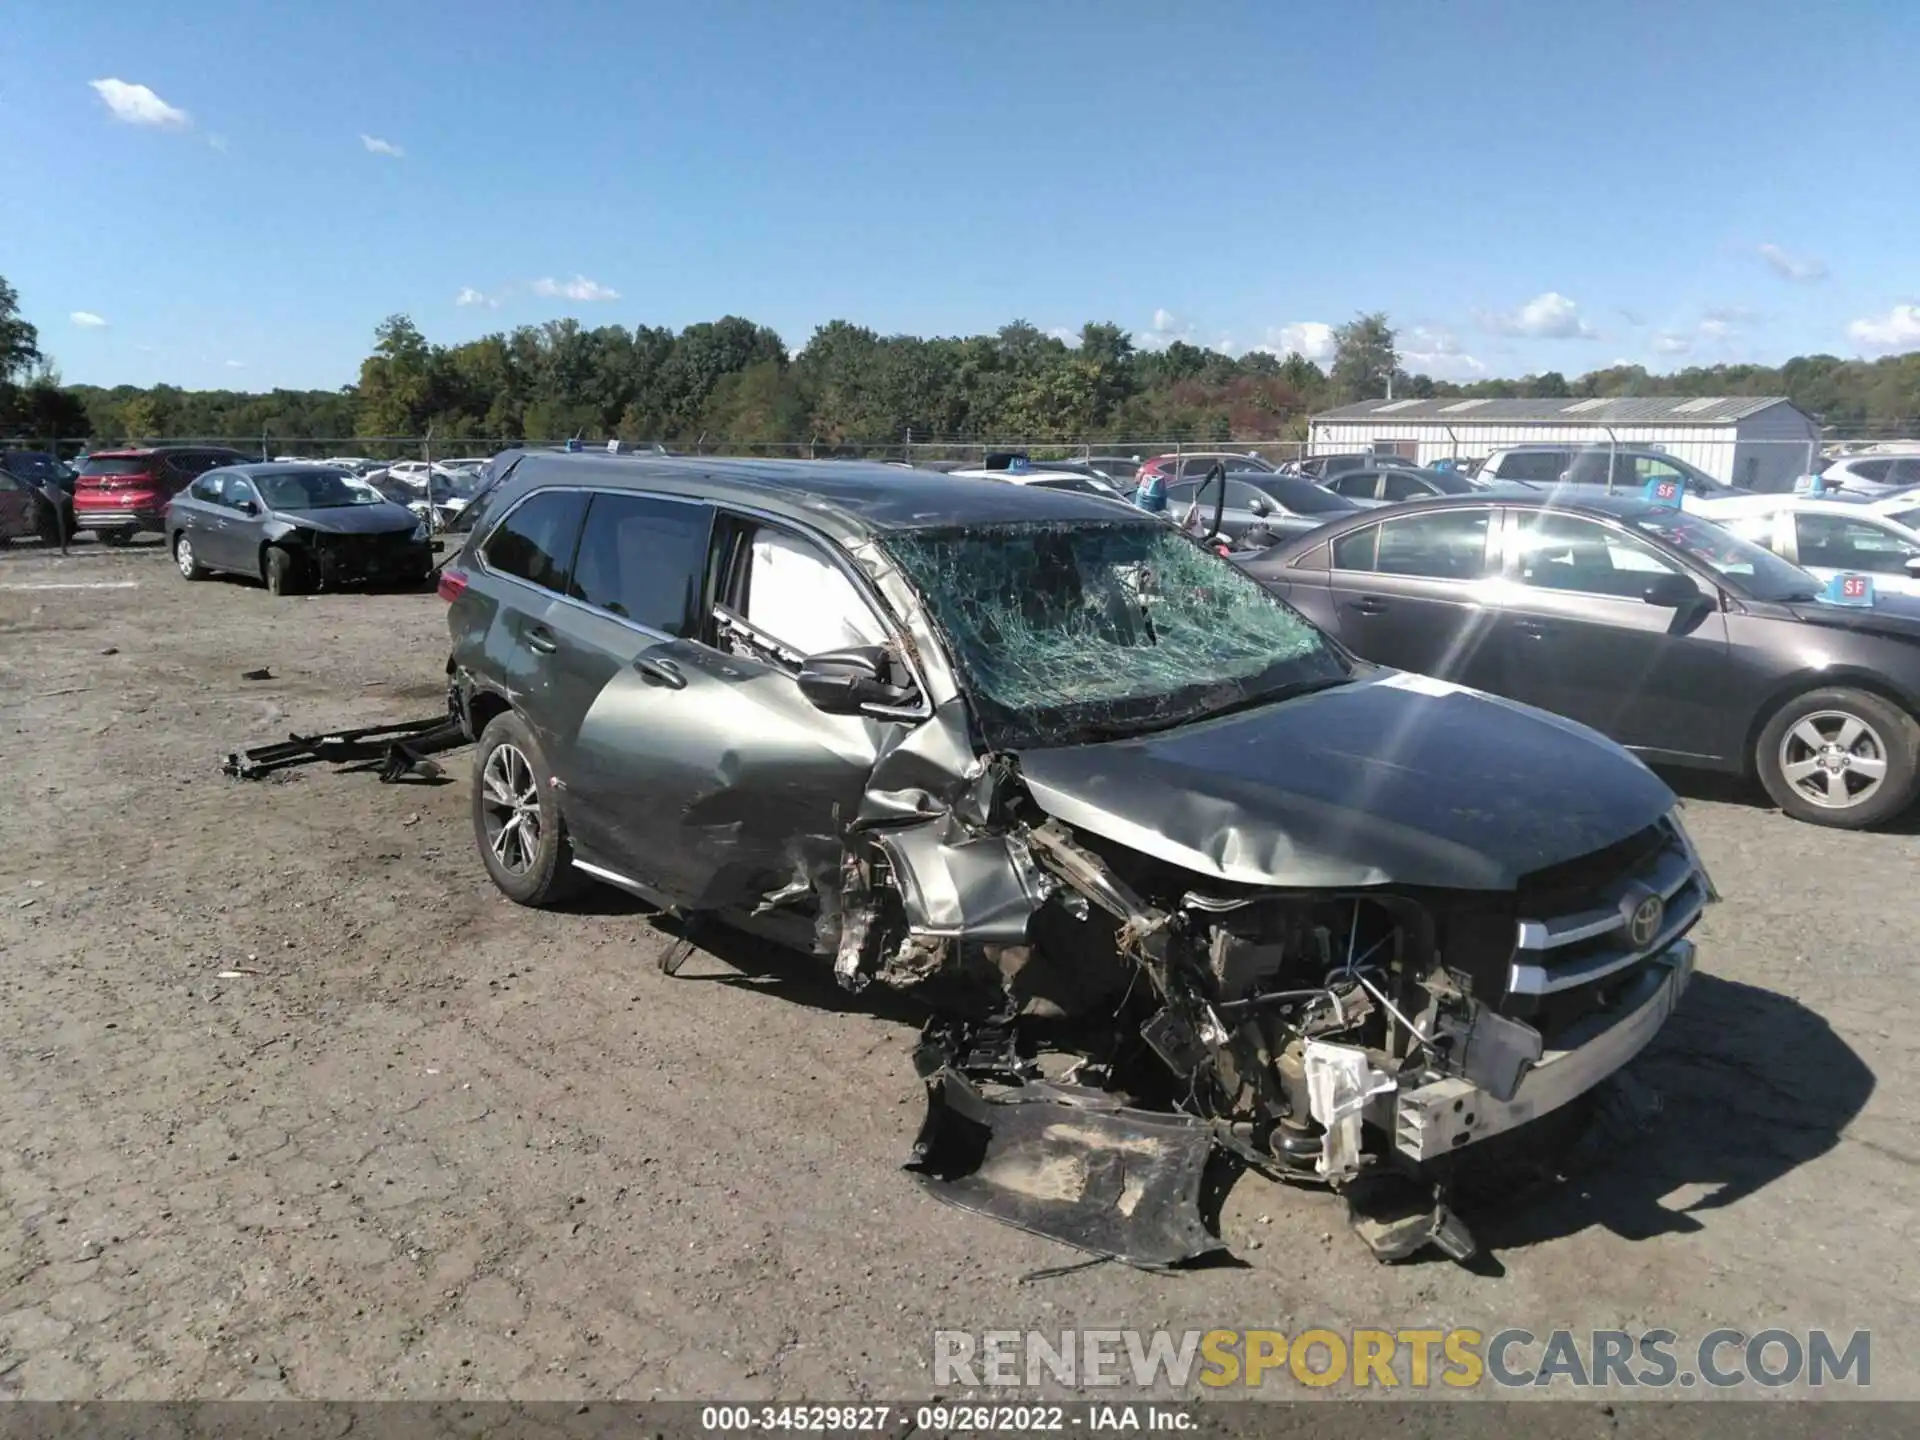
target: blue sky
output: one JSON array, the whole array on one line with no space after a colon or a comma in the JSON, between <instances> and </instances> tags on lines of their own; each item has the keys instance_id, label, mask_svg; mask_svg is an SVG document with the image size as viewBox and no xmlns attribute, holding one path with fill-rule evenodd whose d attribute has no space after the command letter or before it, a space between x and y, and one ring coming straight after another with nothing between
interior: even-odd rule
<instances>
[{"instance_id":1,"label":"blue sky","mask_svg":"<svg viewBox=\"0 0 1920 1440\"><path fill-rule=\"evenodd\" d=\"M1361 310L1386 309L1415 368L1451 378L1640 361L1652 367L1920 348L1920 106L1913 103L1920 11L1908 0L1814 6L1758 0L1651 3L1153 3L1125 0L649 4L414 0L269 6L226 0L14 4L0 46L0 266L69 381L257 388L348 383L381 317L402 310L440 342L571 313L586 323L683 325L733 312L774 326L797 351L817 324L843 317L889 332L977 333L1019 316L1047 329L1111 318L1148 346L1171 341L1320 352L1327 327Z\"/></svg>"}]
</instances>

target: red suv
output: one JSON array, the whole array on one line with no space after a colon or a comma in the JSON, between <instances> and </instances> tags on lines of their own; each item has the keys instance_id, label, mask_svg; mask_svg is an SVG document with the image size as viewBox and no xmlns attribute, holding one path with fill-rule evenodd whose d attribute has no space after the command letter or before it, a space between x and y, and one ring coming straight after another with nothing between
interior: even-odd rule
<instances>
[{"instance_id":1,"label":"red suv","mask_svg":"<svg viewBox=\"0 0 1920 1440\"><path fill-rule=\"evenodd\" d=\"M251 463L257 458L223 447L166 446L91 453L82 463L73 498L76 531L92 530L103 543L124 544L140 531L164 532L164 513L171 498L207 470L237 464Z\"/></svg>"}]
</instances>

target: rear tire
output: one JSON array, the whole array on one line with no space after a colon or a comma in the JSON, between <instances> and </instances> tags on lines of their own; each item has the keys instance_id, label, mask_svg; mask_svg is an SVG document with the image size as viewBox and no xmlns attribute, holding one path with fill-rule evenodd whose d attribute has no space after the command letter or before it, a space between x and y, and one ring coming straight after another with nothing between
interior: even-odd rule
<instances>
[{"instance_id":1,"label":"rear tire","mask_svg":"<svg viewBox=\"0 0 1920 1440\"><path fill-rule=\"evenodd\" d=\"M1864 829L1893 818L1912 805L1920 772L1920 722L1891 702L1869 692L1838 687L1812 691L1788 701L1764 726L1755 745L1755 770L1771 798L1792 818L1833 828Z\"/></svg>"},{"instance_id":2,"label":"rear tire","mask_svg":"<svg viewBox=\"0 0 1920 1440\"><path fill-rule=\"evenodd\" d=\"M176 534L173 547L175 563L184 579L191 582L205 579L210 572L199 563L194 553L190 538L184 532Z\"/></svg>"},{"instance_id":3,"label":"rear tire","mask_svg":"<svg viewBox=\"0 0 1920 1440\"><path fill-rule=\"evenodd\" d=\"M480 734L474 768L472 814L477 847L490 878L501 892L518 904L536 908L550 907L582 891L586 878L572 866L573 849L553 791L545 758L529 726L516 714L508 710L496 716Z\"/></svg>"},{"instance_id":4,"label":"rear tire","mask_svg":"<svg viewBox=\"0 0 1920 1440\"><path fill-rule=\"evenodd\" d=\"M298 558L282 546L269 546L266 552L263 569L266 587L274 596L293 596L301 593L303 576Z\"/></svg>"}]
</instances>

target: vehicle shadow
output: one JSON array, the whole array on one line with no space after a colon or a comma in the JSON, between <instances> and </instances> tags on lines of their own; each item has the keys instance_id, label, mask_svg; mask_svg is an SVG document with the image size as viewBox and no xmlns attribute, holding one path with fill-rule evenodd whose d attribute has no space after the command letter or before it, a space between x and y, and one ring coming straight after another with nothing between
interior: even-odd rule
<instances>
[{"instance_id":1,"label":"vehicle shadow","mask_svg":"<svg viewBox=\"0 0 1920 1440\"><path fill-rule=\"evenodd\" d=\"M1735 805L1754 810L1779 813L1778 808L1756 779L1717 772L1658 767L1656 773L1681 798ZM1875 833L1907 835L1920 834L1920 802L1901 814L1872 828ZM1782 823L1801 824L1781 815Z\"/></svg>"},{"instance_id":2,"label":"vehicle shadow","mask_svg":"<svg viewBox=\"0 0 1920 1440\"><path fill-rule=\"evenodd\" d=\"M1629 1071L1631 1079L1659 1094L1661 1107L1648 1130L1597 1153L1593 1164L1541 1193L1536 1203L1461 1209L1482 1245L1495 1252L1557 1240L1597 1225L1630 1240L1702 1230L1710 1213L1734 1204L1831 1149L1874 1091L1875 1075L1822 1017L1787 996L1698 972L1673 1017Z\"/></svg>"}]
</instances>

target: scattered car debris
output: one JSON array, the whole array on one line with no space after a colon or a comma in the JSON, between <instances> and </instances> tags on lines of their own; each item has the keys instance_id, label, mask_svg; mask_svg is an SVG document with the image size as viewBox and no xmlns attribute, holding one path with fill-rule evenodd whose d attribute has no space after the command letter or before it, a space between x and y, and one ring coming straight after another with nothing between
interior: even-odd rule
<instances>
[{"instance_id":1,"label":"scattered car debris","mask_svg":"<svg viewBox=\"0 0 1920 1440\"><path fill-rule=\"evenodd\" d=\"M256 669L246 671L242 673L241 678L248 681L263 681L273 679L272 673L269 667L261 667Z\"/></svg>"},{"instance_id":2,"label":"scattered car debris","mask_svg":"<svg viewBox=\"0 0 1920 1440\"><path fill-rule=\"evenodd\" d=\"M378 762L381 783L393 783L408 775L434 779L443 772L425 757L471 743L458 720L442 714L433 718L312 735L290 734L287 740L230 753L222 764L222 772L236 779L252 780L287 767L321 761L332 763Z\"/></svg>"}]
</instances>

